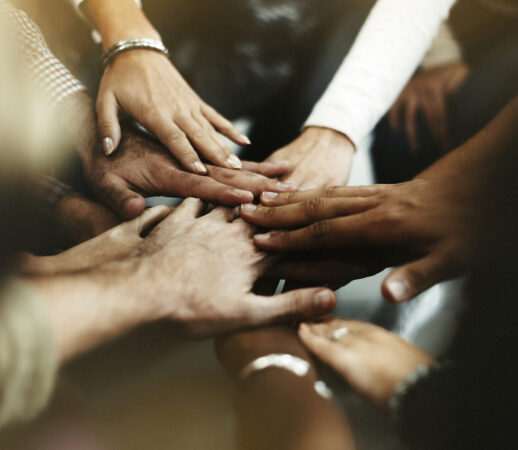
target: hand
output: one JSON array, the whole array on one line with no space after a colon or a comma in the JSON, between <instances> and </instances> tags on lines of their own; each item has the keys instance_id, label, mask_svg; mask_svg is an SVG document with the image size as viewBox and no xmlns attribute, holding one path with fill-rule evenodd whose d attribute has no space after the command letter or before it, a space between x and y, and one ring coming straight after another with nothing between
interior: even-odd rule
<instances>
[{"instance_id":1,"label":"hand","mask_svg":"<svg viewBox=\"0 0 518 450\"><path fill-rule=\"evenodd\" d=\"M144 195L161 195L185 197L194 196L204 200L227 205L234 205L251 201L263 191L294 191L298 188L294 185L268 178L283 175L290 167L286 162L274 163L260 163L244 162L244 170L238 171L207 165L208 175L204 176L193 174L182 169L179 165L161 145L148 141L134 131L128 131L123 138L118 152L109 158L96 151L81 152L85 177L97 196L104 201L120 216L125 219L131 219L141 214L145 207Z\"/></svg>"},{"instance_id":2,"label":"hand","mask_svg":"<svg viewBox=\"0 0 518 450\"><path fill-rule=\"evenodd\" d=\"M367 263L370 256L372 267L383 265L387 267L403 264L386 278L382 286L383 293L388 300L395 302L405 301L437 283L464 274L489 251L480 252L479 244L485 234L487 212L481 205L483 188L474 176L472 185L456 177L444 177L428 180L417 180L397 185L379 185L348 188L344 187L328 188L291 194L281 194L275 197L262 195L262 201L269 206L242 205L241 216L247 221L259 227L289 229L255 236L255 243L260 249L274 252L311 251L319 253L323 250L341 251L348 262L353 250L353 260L362 253L359 263Z\"/></svg>"},{"instance_id":3,"label":"hand","mask_svg":"<svg viewBox=\"0 0 518 450\"><path fill-rule=\"evenodd\" d=\"M24 254L18 267L19 272L23 275L50 275L70 273L93 269L100 266L117 260L121 260L128 257L141 245L144 240L142 236L171 212L171 208L163 205L145 210L138 218L122 223L91 239L54 256L36 256L29 254Z\"/></svg>"},{"instance_id":4,"label":"hand","mask_svg":"<svg viewBox=\"0 0 518 450\"><path fill-rule=\"evenodd\" d=\"M423 113L437 145L445 152L449 150L450 142L448 123L448 101L465 79L469 72L469 68L464 63L454 63L419 72L408 84L390 111L389 118L392 128L400 131L403 127L401 123L404 119L405 128L411 149L416 152L418 148L417 117L418 113Z\"/></svg>"},{"instance_id":5,"label":"hand","mask_svg":"<svg viewBox=\"0 0 518 450\"><path fill-rule=\"evenodd\" d=\"M240 145L247 145L251 142L236 130L232 124L199 98L165 56L149 50L134 50L117 56L110 66L106 68L101 80L97 101L98 127L105 153L109 154L117 148L121 139L121 131L118 118L120 111L130 115L155 135L186 170L200 174L207 174L207 169L200 160L197 151L217 166L235 169L241 168L241 161L227 146L218 131Z\"/></svg>"},{"instance_id":6,"label":"hand","mask_svg":"<svg viewBox=\"0 0 518 450\"><path fill-rule=\"evenodd\" d=\"M285 147L273 153L266 161L276 162L285 160L290 162L293 168L291 172L285 176L282 180L293 182L301 189L308 189L331 185L342 185L347 183L351 167L354 151L354 147L351 141L344 135L331 129L315 127L308 127L297 139Z\"/></svg>"},{"instance_id":7,"label":"hand","mask_svg":"<svg viewBox=\"0 0 518 450\"><path fill-rule=\"evenodd\" d=\"M167 318L175 323L180 335L193 337L208 336L265 324L276 321L319 315L333 308L336 300L333 292L324 288L297 290L271 297L256 296L251 291L253 284L266 268L266 255L257 251L251 240L252 228L239 219L235 222L233 210L219 207L203 217L199 217L204 207L201 201L188 198L154 229L135 252L135 267L129 276L136 293L148 306L151 320Z\"/></svg>"},{"instance_id":8,"label":"hand","mask_svg":"<svg viewBox=\"0 0 518 450\"><path fill-rule=\"evenodd\" d=\"M299 337L309 350L339 373L349 384L357 392L379 407L387 407L396 385L412 372L422 365L429 366L434 362L428 355L394 334L374 325L361 322L343 320L329 317L320 322L301 324L299 328ZM344 326L348 331L336 341L331 339L334 331Z\"/></svg>"}]
</instances>

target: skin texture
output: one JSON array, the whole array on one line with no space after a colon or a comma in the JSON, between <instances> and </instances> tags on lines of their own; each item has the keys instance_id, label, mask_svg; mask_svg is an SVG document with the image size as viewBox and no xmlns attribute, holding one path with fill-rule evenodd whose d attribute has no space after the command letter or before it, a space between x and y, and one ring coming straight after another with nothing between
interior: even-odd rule
<instances>
[{"instance_id":1,"label":"skin texture","mask_svg":"<svg viewBox=\"0 0 518 450\"><path fill-rule=\"evenodd\" d=\"M107 251L104 255L109 262L78 273L29 277L30 281L34 284L48 304L55 325L56 337L62 360L66 360L145 323L166 319L172 322L180 337L204 337L274 322L322 315L333 309L336 300L333 292L325 288L302 289L272 297L258 296L251 292L253 284L266 268L266 255L257 251L251 240L252 228L236 217L231 209L220 208L200 217L205 207L201 201L189 198L165 218L144 238L136 237L136 231L154 222L168 211L162 208L151 210L147 218L129 225L128 243L121 245L132 254L122 259L120 253ZM123 234L121 225L112 234ZM121 246L119 239L114 245ZM97 251L89 250L94 256Z\"/></svg>"},{"instance_id":2,"label":"skin texture","mask_svg":"<svg viewBox=\"0 0 518 450\"><path fill-rule=\"evenodd\" d=\"M337 371L351 387L378 407L386 408L396 385L421 365L428 366L433 363L433 359L423 352L394 334L372 324L329 317L323 320L315 323L300 324L298 333L301 340L310 352ZM347 327L347 333L335 341L331 339L333 332L342 327Z\"/></svg>"},{"instance_id":3,"label":"skin texture","mask_svg":"<svg viewBox=\"0 0 518 450\"><path fill-rule=\"evenodd\" d=\"M123 219L131 219L139 215L145 208L144 195L162 195L184 197L194 196L216 203L234 206L247 201L251 201L262 192L269 189L277 191L294 191L298 188L293 184L278 181L273 178L284 174L290 167L287 162L273 163L260 163L244 162L244 170L238 171L207 165L208 176L198 175L184 170L160 144L149 141L135 132L128 130L124 136L118 152L109 158L98 152L87 152L83 154L83 170L86 178L96 195L112 208Z\"/></svg>"},{"instance_id":4,"label":"skin texture","mask_svg":"<svg viewBox=\"0 0 518 450\"><path fill-rule=\"evenodd\" d=\"M121 137L119 117L123 113L134 118L154 134L186 170L200 174L206 173L206 168L197 155L202 155L209 161L218 166L237 169L241 168L241 162L222 139L223 134L239 145L247 145L251 142L237 130L231 123L203 101L190 87L166 56L149 50L134 50L117 56L104 72L100 84L96 105L98 120L98 130L107 155L118 149ZM159 34L151 25L133 0L86 0L82 8L99 30L103 39L103 46L105 50L120 40L146 37L160 40Z\"/></svg>"},{"instance_id":5,"label":"skin texture","mask_svg":"<svg viewBox=\"0 0 518 450\"><path fill-rule=\"evenodd\" d=\"M308 127L297 139L285 147L274 152L267 160L274 162L285 160L291 162L292 170L282 179L294 183L301 189L310 189L325 186L346 184L349 177L354 151L354 147L351 141L344 135L331 129L316 127Z\"/></svg>"},{"instance_id":6,"label":"skin texture","mask_svg":"<svg viewBox=\"0 0 518 450\"><path fill-rule=\"evenodd\" d=\"M419 147L417 127L418 114L423 114L437 145L444 153L450 149L451 136L448 126L448 102L458 89L469 73L469 68L463 63L455 63L437 67L419 72L407 85L391 109L389 115L390 124L394 130L405 130L411 149L416 153Z\"/></svg>"}]
</instances>

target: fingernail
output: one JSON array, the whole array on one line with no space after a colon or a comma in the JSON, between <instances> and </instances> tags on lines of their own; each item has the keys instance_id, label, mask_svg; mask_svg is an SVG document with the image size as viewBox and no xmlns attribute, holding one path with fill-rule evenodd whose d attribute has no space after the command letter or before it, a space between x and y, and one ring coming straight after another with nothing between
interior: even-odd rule
<instances>
[{"instance_id":1,"label":"fingernail","mask_svg":"<svg viewBox=\"0 0 518 450\"><path fill-rule=\"evenodd\" d=\"M258 234L254 236L254 239L261 242L265 242L269 240L271 238L271 234L269 233L265 234Z\"/></svg>"},{"instance_id":2,"label":"fingernail","mask_svg":"<svg viewBox=\"0 0 518 450\"><path fill-rule=\"evenodd\" d=\"M251 141L250 140L246 135L242 134L241 133L240 138L241 142L245 145L251 145Z\"/></svg>"},{"instance_id":3,"label":"fingernail","mask_svg":"<svg viewBox=\"0 0 518 450\"><path fill-rule=\"evenodd\" d=\"M278 193L272 192L263 192L262 195L263 198L267 200L271 200L275 199L278 195Z\"/></svg>"},{"instance_id":4,"label":"fingernail","mask_svg":"<svg viewBox=\"0 0 518 450\"><path fill-rule=\"evenodd\" d=\"M240 197L244 197L246 196L248 202L252 201L254 198L254 196L252 192L244 190L236 189L233 190L233 191L235 195L239 196Z\"/></svg>"},{"instance_id":5,"label":"fingernail","mask_svg":"<svg viewBox=\"0 0 518 450\"><path fill-rule=\"evenodd\" d=\"M314 299L314 303L318 310L326 310L332 305L330 305L333 300L333 295L330 291L326 290L321 290L316 293Z\"/></svg>"},{"instance_id":6,"label":"fingernail","mask_svg":"<svg viewBox=\"0 0 518 450\"><path fill-rule=\"evenodd\" d=\"M112 154L114 150L114 144L112 138L108 137L104 137L102 141L103 150L106 156L108 156Z\"/></svg>"},{"instance_id":7,"label":"fingernail","mask_svg":"<svg viewBox=\"0 0 518 450\"><path fill-rule=\"evenodd\" d=\"M309 332L309 328L307 324L303 323L302 322L299 326L299 332L303 334L307 334Z\"/></svg>"},{"instance_id":8,"label":"fingernail","mask_svg":"<svg viewBox=\"0 0 518 450\"><path fill-rule=\"evenodd\" d=\"M193 165L193 166L198 173L205 174L207 173L207 169L206 168L200 161L196 161Z\"/></svg>"},{"instance_id":9,"label":"fingernail","mask_svg":"<svg viewBox=\"0 0 518 450\"><path fill-rule=\"evenodd\" d=\"M279 189L284 190L294 191L298 190L298 186L294 183L290 182L279 182L281 183L277 183L277 185Z\"/></svg>"},{"instance_id":10,"label":"fingernail","mask_svg":"<svg viewBox=\"0 0 518 450\"><path fill-rule=\"evenodd\" d=\"M254 204L249 203L247 204L240 205L243 212L248 213L253 213L257 208L258 207Z\"/></svg>"},{"instance_id":11,"label":"fingernail","mask_svg":"<svg viewBox=\"0 0 518 450\"><path fill-rule=\"evenodd\" d=\"M242 163L240 159L235 155L230 155L227 159L226 161L232 168L237 169L241 169L242 167Z\"/></svg>"},{"instance_id":12,"label":"fingernail","mask_svg":"<svg viewBox=\"0 0 518 450\"><path fill-rule=\"evenodd\" d=\"M394 300L401 301L405 300L406 296L407 289L406 284L403 280L399 279L392 279L387 284L387 288Z\"/></svg>"}]
</instances>

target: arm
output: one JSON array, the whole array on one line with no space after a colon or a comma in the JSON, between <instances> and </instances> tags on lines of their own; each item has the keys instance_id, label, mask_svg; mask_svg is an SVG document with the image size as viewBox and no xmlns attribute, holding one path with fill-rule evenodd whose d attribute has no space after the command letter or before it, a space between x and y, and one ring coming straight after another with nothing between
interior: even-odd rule
<instances>
[{"instance_id":1,"label":"arm","mask_svg":"<svg viewBox=\"0 0 518 450\"><path fill-rule=\"evenodd\" d=\"M187 170L200 174L207 174L207 169L201 161L195 148L210 161L219 166L234 169L242 168L240 160L231 151L219 135L218 131L240 145L246 145L251 142L236 130L232 124L199 98L165 56L156 52L147 50L133 50L120 55L105 69L101 82L97 100L98 128L106 154L110 154L119 146L121 135L118 114L124 112L133 117L153 133ZM81 7L100 32L105 50L119 41L131 38L153 38L160 41L160 37L133 0L86 0Z\"/></svg>"},{"instance_id":2,"label":"arm","mask_svg":"<svg viewBox=\"0 0 518 450\"><path fill-rule=\"evenodd\" d=\"M236 405L239 424L240 448L255 449L274 448L279 450L324 448L329 449L355 449L354 441L346 419L333 401L325 400L316 394L313 385L318 378L315 368L308 354L299 341L294 329L289 327L278 326L252 331L247 331L217 339L216 346L218 357L229 373L231 377L237 380L240 370L256 358L273 353L286 353L302 359L310 363L310 370L306 376L300 377L283 369L268 369L251 374L245 381L238 381Z\"/></svg>"}]
</instances>

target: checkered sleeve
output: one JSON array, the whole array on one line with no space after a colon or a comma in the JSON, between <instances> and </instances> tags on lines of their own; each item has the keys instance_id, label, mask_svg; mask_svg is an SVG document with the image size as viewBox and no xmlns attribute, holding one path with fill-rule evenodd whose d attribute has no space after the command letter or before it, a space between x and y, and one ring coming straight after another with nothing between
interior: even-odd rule
<instances>
[{"instance_id":1,"label":"checkered sleeve","mask_svg":"<svg viewBox=\"0 0 518 450\"><path fill-rule=\"evenodd\" d=\"M28 73L41 91L44 97L53 108L70 95L85 90L84 85L72 75L69 71L50 51L41 32L37 26L23 11L19 10L4 0L0 0L0 15L15 34L20 51L27 66Z\"/></svg>"}]
</instances>

